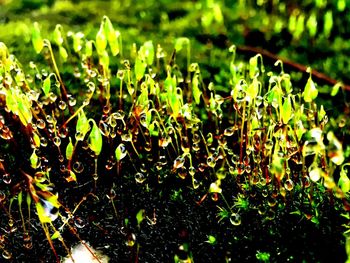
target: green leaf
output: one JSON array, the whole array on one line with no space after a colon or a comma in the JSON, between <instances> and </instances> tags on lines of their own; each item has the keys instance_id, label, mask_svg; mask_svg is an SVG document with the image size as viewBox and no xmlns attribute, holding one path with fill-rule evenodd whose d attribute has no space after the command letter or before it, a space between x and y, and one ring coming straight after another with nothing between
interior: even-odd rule
<instances>
[{"instance_id":1,"label":"green leaf","mask_svg":"<svg viewBox=\"0 0 350 263\"><path fill-rule=\"evenodd\" d=\"M251 57L249 61L249 75L252 80L255 76L256 76L258 68L258 56L253 56L255 57Z\"/></svg>"},{"instance_id":2,"label":"green leaf","mask_svg":"<svg viewBox=\"0 0 350 263\"><path fill-rule=\"evenodd\" d=\"M73 146L71 138L69 138L69 142L66 148L66 158L67 160L71 160L73 154L74 148L74 146Z\"/></svg>"},{"instance_id":3,"label":"green leaf","mask_svg":"<svg viewBox=\"0 0 350 263\"><path fill-rule=\"evenodd\" d=\"M107 40L105 35L103 23L102 22L99 30L96 36L96 47L98 54L103 54L104 50L105 51L107 44Z\"/></svg>"},{"instance_id":4,"label":"green leaf","mask_svg":"<svg viewBox=\"0 0 350 263\"><path fill-rule=\"evenodd\" d=\"M119 144L115 151L116 160L119 161L123 159L127 154L127 151L125 146L122 142L121 144Z\"/></svg>"},{"instance_id":5,"label":"green leaf","mask_svg":"<svg viewBox=\"0 0 350 263\"><path fill-rule=\"evenodd\" d=\"M152 41L146 41L141 48L143 54L144 54L148 66L152 65L154 60L155 54L153 43Z\"/></svg>"},{"instance_id":6,"label":"green leaf","mask_svg":"<svg viewBox=\"0 0 350 263\"><path fill-rule=\"evenodd\" d=\"M53 39L55 43L59 46L61 46L63 42L62 31L61 33L62 27L60 24L57 24L53 33Z\"/></svg>"},{"instance_id":7,"label":"green leaf","mask_svg":"<svg viewBox=\"0 0 350 263\"><path fill-rule=\"evenodd\" d=\"M73 49L77 54L82 48L82 39L84 36L85 35L81 32L77 32L79 33L73 34ZM92 55L92 51L91 50L90 56Z\"/></svg>"},{"instance_id":8,"label":"green leaf","mask_svg":"<svg viewBox=\"0 0 350 263\"><path fill-rule=\"evenodd\" d=\"M346 172L342 169L338 183L338 185L344 193L345 193L349 192L350 188L350 180L347 175Z\"/></svg>"},{"instance_id":9,"label":"green leaf","mask_svg":"<svg viewBox=\"0 0 350 263\"><path fill-rule=\"evenodd\" d=\"M89 126L88 120L83 110L81 110L78 114L78 120L76 126L76 133L80 133L81 136L78 137L77 140L83 140L84 138L84 137L89 130L90 127Z\"/></svg>"},{"instance_id":10,"label":"green leaf","mask_svg":"<svg viewBox=\"0 0 350 263\"><path fill-rule=\"evenodd\" d=\"M118 39L120 35L120 33L119 31L115 31L112 24L110 20L107 16L104 16L103 19L105 36L106 34L108 42L109 45L113 56L115 56L119 53L120 49Z\"/></svg>"},{"instance_id":11,"label":"green leaf","mask_svg":"<svg viewBox=\"0 0 350 263\"><path fill-rule=\"evenodd\" d=\"M144 59L140 58L140 56L139 55L136 59L135 64L135 74L137 81L140 81L143 77L144 76L147 64L145 63Z\"/></svg>"},{"instance_id":12,"label":"green leaf","mask_svg":"<svg viewBox=\"0 0 350 263\"><path fill-rule=\"evenodd\" d=\"M288 123L292 116L292 106L290 96L288 96L285 100L282 107L281 112L282 110L281 115L283 123L286 124Z\"/></svg>"},{"instance_id":13,"label":"green leaf","mask_svg":"<svg viewBox=\"0 0 350 263\"><path fill-rule=\"evenodd\" d=\"M175 47L176 51L178 51L182 50L184 46L189 45L190 41L188 38L184 37L179 37L181 38L177 38L175 42Z\"/></svg>"},{"instance_id":14,"label":"green leaf","mask_svg":"<svg viewBox=\"0 0 350 263\"><path fill-rule=\"evenodd\" d=\"M30 160L32 168L36 169L37 168L38 160L38 155L37 157L36 152L35 149L30 157Z\"/></svg>"},{"instance_id":15,"label":"green leaf","mask_svg":"<svg viewBox=\"0 0 350 263\"><path fill-rule=\"evenodd\" d=\"M60 46L59 48L59 52L60 56L64 62L66 62L68 57L68 54L66 50L63 46Z\"/></svg>"},{"instance_id":16,"label":"green leaf","mask_svg":"<svg viewBox=\"0 0 350 263\"><path fill-rule=\"evenodd\" d=\"M18 114L21 121L24 126L26 126L30 123L31 123L32 118L31 105L28 98L23 94L21 94L21 95L17 97L18 101Z\"/></svg>"},{"instance_id":17,"label":"green leaf","mask_svg":"<svg viewBox=\"0 0 350 263\"><path fill-rule=\"evenodd\" d=\"M198 105L200 102L200 100L202 93L199 88L199 74L195 73L192 80L192 90L194 99L196 104Z\"/></svg>"},{"instance_id":18,"label":"green leaf","mask_svg":"<svg viewBox=\"0 0 350 263\"><path fill-rule=\"evenodd\" d=\"M331 10L329 10L329 12L328 10L324 16L324 31L323 31L325 36L328 38L330 36L333 26L333 14Z\"/></svg>"},{"instance_id":19,"label":"green leaf","mask_svg":"<svg viewBox=\"0 0 350 263\"><path fill-rule=\"evenodd\" d=\"M155 136L155 137L159 136L159 125L157 121L153 121L149 126L148 128L151 136Z\"/></svg>"},{"instance_id":20,"label":"green leaf","mask_svg":"<svg viewBox=\"0 0 350 263\"><path fill-rule=\"evenodd\" d=\"M338 83L336 84L332 87L331 94L329 94L333 97L337 95L339 91L339 90L343 85L342 83Z\"/></svg>"},{"instance_id":21,"label":"green leaf","mask_svg":"<svg viewBox=\"0 0 350 263\"><path fill-rule=\"evenodd\" d=\"M303 93L303 97L305 102L310 102L314 100L317 96L318 95L318 91L315 85L315 84L311 78L311 76L308 80Z\"/></svg>"},{"instance_id":22,"label":"green leaf","mask_svg":"<svg viewBox=\"0 0 350 263\"><path fill-rule=\"evenodd\" d=\"M51 240L54 240L61 237L61 233L60 235L59 231L56 230L52 236L51 235Z\"/></svg>"},{"instance_id":23,"label":"green leaf","mask_svg":"<svg viewBox=\"0 0 350 263\"><path fill-rule=\"evenodd\" d=\"M137 225L140 226L141 222L144 220L145 216L145 211L146 210L142 209L140 210L139 210L136 216L137 221Z\"/></svg>"},{"instance_id":24,"label":"green leaf","mask_svg":"<svg viewBox=\"0 0 350 263\"><path fill-rule=\"evenodd\" d=\"M93 46L92 47L93 41L89 40L91 41L87 41L85 44L85 54L87 57L91 57L92 56Z\"/></svg>"},{"instance_id":25,"label":"green leaf","mask_svg":"<svg viewBox=\"0 0 350 263\"><path fill-rule=\"evenodd\" d=\"M43 40L41 36L39 25L37 22L34 22L34 25L32 31L32 43L34 48L36 52L36 53L40 53L44 46L44 44Z\"/></svg>"},{"instance_id":26,"label":"green leaf","mask_svg":"<svg viewBox=\"0 0 350 263\"><path fill-rule=\"evenodd\" d=\"M317 32L317 21L316 14L314 13L312 13L309 17L306 23L307 28L311 37L315 37Z\"/></svg>"},{"instance_id":27,"label":"green leaf","mask_svg":"<svg viewBox=\"0 0 350 263\"><path fill-rule=\"evenodd\" d=\"M92 151L98 156L100 153L102 149L103 140L102 139L102 135L99 129L94 120L90 119L91 120L93 124L91 132L89 136L89 142L90 142L89 146Z\"/></svg>"},{"instance_id":28,"label":"green leaf","mask_svg":"<svg viewBox=\"0 0 350 263\"><path fill-rule=\"evenodd\" d=\"M23 193L21 190L18 194L17 198L19 207L21 210L21 206L23 201Z\"/></svg>"},{"instance_id":29,"label":"green leaf","mask_svg":"<svg viewBox=\"0 0 350 263\"><path fill-rule=\"evenodd\" d=\"M48 96L51 88L51 84L50 75L44 80L42 88L44 92L45 96Z\"/></svg>"}]
</instances>

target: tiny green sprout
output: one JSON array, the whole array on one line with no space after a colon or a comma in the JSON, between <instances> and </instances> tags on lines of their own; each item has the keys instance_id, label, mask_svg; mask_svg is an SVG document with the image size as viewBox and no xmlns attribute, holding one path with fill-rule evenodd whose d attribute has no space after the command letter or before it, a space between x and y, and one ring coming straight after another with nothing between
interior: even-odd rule
<instances>
[{"instance_id":1,"label":"tiny green sprout","mask_svg":"<svg viewBox=\"0 0 350 263\"><path fill-rule=\"evenodd\" d=\"M120 51L120 47L118 38L120 38L120 33L119 31L115 31L112 24L110 20L106 15L105 17L104 15L102 24L104 24L104 30L105 36L106 36L113 56L116 56Z\"/></svg>"},{"instance_id":2,"label":"tiny green sprout","mask_svg":"<svg viewBox=\"0 0 350 263\"><path fill-rule=\"evenodd\" d=\"M44 42L41 36L39 25L37 22L34 22L33 28L32 31L32 43L34 48L36 52L36 53L40 53L44 46Z\"/></svg>"},{"instance_id":3,"label":"tiny green sprout","mask_svg":"<svg viewBox=\"0 0 350 263\"><path fill-rule=\"evenodd\" d=\"M266 252L263 252L257 251L256 255L256 259L260 261L260 262L264 262L266 263L270 262L270 253Z\"/></svg>"},{"instance_id":4,"label":"tiny green sprout","mask_svg":"<svg viewBox=\"0 0 350 263\"><path fill-rule=\"evenodd\" d=\"M144 209L140 209L136 215L137 223L137 224L139 228L141 223L145 218L145 211Z\"/></svg>"},{"instance_id":5,"label":"tiny green sprout","mask_svg":"<svg viewBox=\"0 0 350 263\"><path fill-rule=\"evenodd\" d=\"M72 156L73 156L74 146L73 146L71 138L69 138L69 142L66 148L66 156L67 160L71 160Z\"/></svg>"},{"instance_id":6,"label":"tiny green sprout","mask_svg":"<svg viewBox=\"0 0 350 263\"><path fill-rule=\"evenodd\" d=\"M216 245L217 243L216 237L212 235L208 235L207 238L208 238L207 241L204 241L212 245Z\"/></svg>"},{"instance_id":7,"label":"tiny green sprout","mask_svg":"<svg viewBox=\"0 0 350 263\"><path fill-rule=\"evenodd\" d=\"M52 75L47 76L43 83L42 89L43 89L45 96L49 96L50 91L51 87L51 82L50 77Z\"/></svg>"},{"instance_id":8,"label":"tiny green sprout","mask_svg":"<svg viewBox=\"0 0 350 263\"><path fill-rule=\"evenodd\" d=\"M89 136L89 146L90 148L95 154L97 156L99 155L102 149L103 140L102 139L102 135L96 123L93 119L88 120L91 121L93 123L90 135Z\"/></svg>"},{"instance_id":9,"label":"tiny green sprout","mask_svg":"<svg viewBox=\"0 0 350 263\"><path fill-rule=\"evenodd\" d=\"M217 217L219 217L219 218L218 222L222 221L224 219L228 219L230 217L231 213L230 211L224 208L217 206L219 210L218 215L217 213Z\"/></svg>"},{"instance_id":10,"label":"tiny green sprout","mask_svg":"<svg viewBox=\"0 0 350 263\"><path fill-rule=\"evenodd\" d=\"M56 44L56 45L61 46L63 43L62 30L62 26L59 24L57 24L54 30L53 35L53 39Z\"/></svg>"},{"instance_id":11,"label":"tiny green sprout","mask_svg":"<svg viewBox=\"0 0 350 263\"><path fill-rule=\"evenodd\" d=\"M331 10L329 10L325 13L324 17L324 21L323 32L326 38L328 38L330 36L333 26L333 14Z\"/></svg>"},{"instance_id":12,"label":"tiny green sprout","mask_svg":"<svg viewBox=\"0 0 350 263\"><path fill-rule=\"evenodd\" d=\"M121 144L119 144L115 151L115 156L117 161L119 161L123 159L127 154L127 151L125 146L122 142Z\"/></svg>"},{"instance_id":13,"label":"tiny green sprout","mask_svg":"<svg viewBox=\"0 0 350 263\"><path fill-rule=\"evenodd\" d=\"M347 175L347 169L345 169L345 167L350 165L350 163L345 163L347 164L342 165L341 169L340 176L338 183L338 185L344 193L348 193L350 190L350 180L348 176Z\"/></svg>"},{"instance_id":14,"label":"tiny green sprout","mask_svg":"<svg viewBox=\"0 0 350 263\"><path fill-rule=\"evenodd\" d=\"M105 35L104 27L104 23L102 22L99 30L96 36L96 49L99 55L103 54L107 46L107 39Z\"/></svg>"},{"instance_id":15,"label":"tiny green sprout","mask_svg":"<svg viewBox=\"0 0 350 263\"><path fill-rule=\"evenodd\" d=\"M311 69L309 68L308 67L307 72L310 73L310 77L309 77L303 93L303 97L305 102L310 102L314 100L317 96L318 95L318 91L315 84L312 79L311 76Z\"/></svg>"}]
</instances>

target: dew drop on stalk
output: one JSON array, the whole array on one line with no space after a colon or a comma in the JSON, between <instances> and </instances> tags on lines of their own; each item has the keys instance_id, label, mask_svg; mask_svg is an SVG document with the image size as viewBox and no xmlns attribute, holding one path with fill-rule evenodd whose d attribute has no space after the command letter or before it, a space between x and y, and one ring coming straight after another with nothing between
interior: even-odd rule
<instances>
[{"instance_id":1,"label":"dew drop on stalk","mask_svg":"<svg viewBox=\"0 0 350 263\"><path fill-rule=\"evenodd\" d=\"M260 106L263 100L264 99L260 96L257 96L255 99L255 104L258 108Z\"/></svg>"},{"instance_id":2,"label":"dew drop on stalk","mask_svg":"<svg viewBox=\"0 0 350 263\"><path fill-rule=\"evenodd\" d=\"M216 161L213 155L209 155L207 158L207 165L210 167L214 168L216 164Z\"/></svg>"},{"instance_id":3,"label":"dew drop on stalk","mask_svg":"<svg viewBox=\"0 0 350 263\"><path fill-rule=\"evenodd\" d=\"M178 169L180 168L184 165L185 159L183 156L179 156L174 160L173 167L174 169Z\"/></svg>"},{"instance_id":4,"label":"dew drop on stalk","mask_svg":"<svg viewBox=\"0 0 350 263\"><path fill-rule=\"evenodd\" d=\"M294 187L294 183L291 179L287 179L284 184L284 188L289 191L292 191Z\"/></svg>"},{"instance_id":5,"label":"dew drop on stalk","mask_svg":"<svg viewBox=\"0 0 350 263\"><path fill-rule=\"evenodd\" d=\"M8 259L8 260L12 258L12 254L7 250L3 250L2 255L2 256L4 259Z\"/></svg>"},{"instance_id":6,"label":"dew drop on stalk","mask_svg":"<svg viewBox=\"0 0 350 263\"><path fill-rule=\"evenodd\" d=\"M46 126L46 124L44 120L42 119L38 119L36 123L36 126L40 129L44 129Z\"/></svg>"},{"instance_id":7,"label":"dew drop on stalk","mask_svg":"<svg viewBox=\"0 0 350 263\"><path fill-rule=\"evenodd\" d=\"M134 246L136 241L136 235L133 233L132 233L127 236L126 245L130 247Z\"/></svg>"},{"instance_id":8,"label":"dew drop on stalk","mask_svg":"<svg viewBox=\"0 0 350 263\"><path fill-rule=\"evenodd\" d=\"M4 175L3 173L3 178L2 178L4 183L6 184L10 184L12 180L11 181L11 177L9 173L5 173Z\"/></svg>"},{"instance_id":9,"label":"dew drop on stalk","mask_svg":"<svg viewBox=\"0 0 350 263\"><path fill-rule=\"evenodd\" d=\"M270 207L274 207L276 205L277 201L274 197L270 196L268 199L268 204Z\"/></svg>"},{"instance_id":10,"label":"dew drop on stalk","mask_svg":"<svg viewBox=\"0 0 350 263\"><path fill-rule=\"evenodd\" d=\"M132 137L130 133L123 133L121 136L122 141L127 142L127 141L131 141L132 139Z\"/></svg>"},{"instance_id":11,"label":"dew drop on stalk","mask_svg":"<svg viewBox=\"0 0 350 263\"><path fill-rule=\"evenodd\" d=\"M6 196L4 192L2 191L0 191L0 204L4 199L5 201Z\"/></svg>"},{"instance_id":12,"label":"dew drop on stalk","mask_svg":"<svg viewBox=\"0 0 350 263\"><path fill-rule=\"evenodd\" d=\"M242 175L245 171L245 166L243 162L239 162L237 166L237 169L238 175Z\"/></svg>"},{"instance_id":13,"label":"dew drop on stalk","mask_svg":"<svg viewBox=\"0 0 350 263\"><path fill-rule=\"evenodd\" d=\"M60 166L60 171L63 173L67 172L67 169L66 165L62 164Z\"/></svg>"},{"instance_id":14,"label":"dew drop on stalk","mask_svg":"<svg viewBox=\"0 0 350 263\"><path fill-rule=\"evenodd\" d=\"M74 221L74 225L78 228L80 229L85 227L86 225L85 221L81 218L80 217L76 217Z\"/></svg>"},{"instance_id":15,"label":"dew drop on stalk","mask_svg":"<svg viewBox=\"0 0 350 263\"><path fill-rule=\"evenodd\" d=\"M54 103L57 99L57 95L55 93L51 92L49 94L49 99L51 103Z\"/></svg>"},{"instance_id":16,"label":"dew drop on stalk","mask_svg":"<svg viewBox=\"0 0 350 263\"><path fill-rule=\"evenodd\" d=\"M189 169L189 174L192 176L194 176L196 172L196 169L192 166L190 166Z\"/></svg>"},{"instance_id":17,"label":"dew drop on stalk","mask_svg":"<svg viewBox=\"0 0 350 263\"><path fill-rule=\"evenodd\" d=\"M141 184L146 180L146 176L142 173L139 172L135 174L135 181L140 184Z\"/></svg>"},{"instance_id":18,"label":"dew drop on stalk","mask_svg":"<svg viewBox=\"0 0 350 263\"><path fill-rule=\"evenodd\" d=\"M199 151L200 149L199 143L193 143L192 145L192 149L195 151Z\"/></svg>"},{"instance_id":19,"label":"dew drop on stalk","mask_svg":"<svg viewBox=\"0 0 350 263\"><path fill-rule=\"evenodd\" d=\"M275 218L275 214L274 210L270 209L266 212L266 219L270 220L274 220Z\"/></svg>"},{"instance_id":20,"label":"dew drop on stalk","mask_svg":"<svg viewBox=\"0 0 350 263\"><path fill-rule=\"evenodd\" d=\"M266 198L268 195L268 190L265 188L264 188L261 193L262 196Z\"/></svg>"},{"instance_id":21,"label":"dew drop on stalk","mask_svg":"<svg viewBox=\"0 0 350 263\"><path fill-rule=\"evenodd\" d=\"M68 102L69 106L73 107L74 106L75 106L77 101L76 100L72 95L68 97Z\"/></svg>"},{"instance_id":22,"label":"dew drop on stalk","mask_svg":"<svg viewBox=\"0 0 350 263\"><path fill-rule=\"evenodd\" d=\"M114 189L112 188L107 195L107 198L111 200L115 199L116 195L116 193Z\"/></svg>"},{"instance_id":23,"label":"dew drop on stalk","mask_svg":"<svg viewBox=\"0 0 350 263\"><path fill-rule=\"evenodd\" d=\"M245 165L245 172L249 174L250 172L251 174L251 166L249 165Z\"/></svg>"},{"instance_id":24,"label":"dew drop on stalk","mask_svg":"<svg viewBox=\"0 0 350 263\"><path fill-rule=\"evenodd\" d=\"M53 143L58 147L59 147L61 143L61 139L57 136L56 135L53 139Z\"/></svg>"},{"instance_id":25,"label":"dew drop on stalk","mask_svg":"<svg viewBox=\"0 0 350 263\"><path fill-rule=\"evenodd\" d=\"M78 141L83 141L84 137L84 134L82 132L78 131L75 133L75 139Z\"/></svg>"},{"instance_id":26,"label":"dew drop on stalk","mask_svg":"<svg viewBox=\"0 0 350 263\"><path fill-rule=\"evenodd\" d=\"M61 110L65 110L67 106L66 101L65 103L62 99L60 102L59 100L58 106Z\"/></svg>"},{"instance_id":27,"label":"dew drop on stalk","mask_svg":"<svg viewBox=\"0 0 350 263\"><path fill-rule=\"evenodd\" d=\"M232 225L237 226L241 224L241 216L237 213L232 213L230 216L230 221Z\"/></svg>"},{"instance_id":28,"label":"dew drop on stalk","mask_svg":"<svg viewBox=\"0 0 350 263\"><path fill-rule=\"evenodd\" d=\"M207 165L203 163L201 163L198 165L198 169L200 172L204 172L206 167L207 167Z\"/></svg>"},{"instance_id":29,"label":"dew drop on stalk","mask_svg":"<svg viewBox=\"0 0 350 263\"><path fill-rule=\"evenodd\" d=\"M145 151L150 152L152 148L151 145L151 143L147 142L145 142L144 147Z\"/></svg>"},{"instance_id":30,"label":"dew drop on stalk","mask_svg":"<svg viewBox=\"0 0 350 263\"><path fill-rule=\"evenodd\" d=\"M211 193L211 198L214 202L218 201L219 198L218 193L214 192L215 193Z\"/></svg>"},{"instance_id":31,"label":"dew drop on stalk","mask_svg":"<svg viewBox=\"0 0 350 263\"><path fill-rule=\"evenodd\" d=\"M163 166L163 163L159 161L157 162L156 162L155 166L158 171L162 170Z\"/></svg>"},{"instance_id":32,"label":"dew drop on stalk","mask_svg":"<svg viewBox=\"0 0 350 263\"><path fill-rule=\"evenodd\" d=\"M233 127L229 127L224 130L224 135L230 137L228 136L232 136L234 134L234 130Z\"/></svg>"},{"instance_id":33,"label":"dew drop on stalk","mask_svg":"<svg viewBox=\"0 0 350 263\"><path fill-rule=\"evenodd\" d=\"M58 157L59 162L61 162L61 164L64 160L64 156L61 154L59 154Z\"/></svg>"},{"instance_id":34,"label":"dew drop on stalk","mask_svg":"<svg viewBox=\"0 0 350 263\"><path fill-rule=\"evenodd\" d=\"M178 175L181 179L185 179L187 176L187 171L186 167L182 166L183 167L178 168Z\"/></svg>"}]
</instances>

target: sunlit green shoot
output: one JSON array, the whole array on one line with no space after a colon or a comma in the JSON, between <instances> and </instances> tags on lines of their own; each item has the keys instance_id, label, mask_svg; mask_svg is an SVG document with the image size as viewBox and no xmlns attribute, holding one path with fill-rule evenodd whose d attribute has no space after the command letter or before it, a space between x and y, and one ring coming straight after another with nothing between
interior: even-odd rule
<instances>
[{"instance_id":1,"label":"sunlit green shoot","mask_svg":"<svg viewBox=\"0 0 350 263\"><path fill-rule=\"evenodd\" d=\"M44 44L43 40L41 36L39 25L37 22L34 22L33 28L32 31L32 43L34 48L36 52L36 53L40 53L44 46Z\"/></svg>"}]
</instances>

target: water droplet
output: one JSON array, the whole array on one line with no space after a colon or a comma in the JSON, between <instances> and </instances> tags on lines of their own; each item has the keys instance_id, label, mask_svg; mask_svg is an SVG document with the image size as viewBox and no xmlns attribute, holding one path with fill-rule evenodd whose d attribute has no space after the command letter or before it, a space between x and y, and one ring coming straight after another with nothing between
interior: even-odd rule
<instances>
[{"instance_id":1,"label":"water droplet","mask_svg":"<svg viewBox=\"0 0 350 263\"><path fill-rule=\"evenodd\" d=\"M44 129L46 126L46 124L44 120L42 119L38 119L36 123L36 124L39 129Z\"/></svg>"},{"instance_id":2,"label":"water droplet","mask_svg":"<svg viewBox=\"0 0 350 263\"><path fill-rule=\"evenodd\" d=\"M270 207L274 207L275 206L277 202L276 198L275 198L271 196L268 198L268 204Z\"/></svg>"},{"instance_id":3,"label":"water droplet","mask_svg":"<svg viewBox=\"0 0 350 263\"><path fill-rule=\"evenodd\" d=\"M74 225L78 228L80 229L85 227L86 225L85 219L84 221L82 218L78 217L76 217L74 221Z\"/></svg>"},{"instance_id":4,"label":"water droplet","mask_svg":"<svg viewBox=\"0 0 350 263\"><path fill-rule=\"evenodd\" d=\"M303 187L306 188L310 187L311 184L310 179L308 176L303 176L302 179Z\"/></svg>"},{"instance_id":5,"label":"water droplet","mask_svg":"<svg viewBox=\"0 0 350 263\"><path fill-rule=\"evenodd\" d=\"M232 213L230 216L230 221L232 225L237 226L241 224L241 216L237 213Z\"/></svg>"},{"instance_id":6,"label":"water droplet","mask_svg":"<svg viewBox=\"0 0 350 263\"><path fill-rule=\"evenodd\" d=\"M199 143L193 143L192 148L193 150L197 152L198 151L200 150L200 146Z\"/></svg>"},{"instance_id":7,"label":"water droplet","mask_svg":"<svg viewBox=\"0 0 350 263\"><path fill-rule=\"evenodd\" d=\"M110 189L109 193L107 194L107 198L111 200L115 199L116 195L116 193L114 189L112 189L114 188Z\"/></svg>"},{"instance_id":8,"label":"water droplet","mask_svg":"<svg viewBox=\"0 0 350 263\"><path fill-rule=\"evenodd\" d=\"M3 258L6 259L11 259L12 258L12 254L7 250L3 250L2 255Z\"/></svg>"},{"instance_id":9,"label":"water droplet","mask_svg":"<svg viewBox=\"0 0 350 263\"><path fill-rule=\"evenodd\" d=\"M234 134L234 130L233 127L229 127L224 130L224 135L227 136L232 136Z\"/></svg>"},{"instance_id":10,"label":"water droplet","mask_svg":"<svg viewBox=\"0 0 350 263\"><path fill-rule=\"evenodd\" d=\"M292 191L294 187L294 183L291 179L287 179L284 184L284 188L289 191Z\"/></svg>"},{"instance_id":11,"label":"water droplet","mask_svg":"<svg viewBox=\"0 0 350 263\"><path fill-rule=\"evenodd\" d=\"M59 162L61 162L61 164L64 160L64 156L61 154L59 154L58 157Z\"/></svg>"},{"instance_id":12,"label":"water droplet","mask_svg":"<svg viewBox=\"0 0 350 263\"><path fill-rule=\"evenodd\" d=\"M141 184L146 180L146 176L142 173L139 172L135 174L135 181L140 184Z\"/></svg>"},{"instance_id":13,"label":"water droplet","mask_svg":"<svg viewBox=\"0 0 350 263\"><path fill-rule=\"evenodd\" d=\"M182 167L184 165L185 159L183 156L178 156L174 161L173 167L174 169L178 169Z\"/></svg>"},{"instance_id":14,"label":"water droplet","mask_svg":"<svg viewBox=\"0 0 350 263\"><path fill-rule=\"evenodd\" d=\"M11 177L9 173L5 173L4 175L3 173L3 178L2 178L4 183L6 184L10 184L12 180L11 181Z\"/></svg>"},{"instance_id":15,"label":"water droplet","mask_svg":"<svg viewBox=\"0 0 350 263\"><path fill-rule=\"evenodd\" d=\"M45 137L41 137L40 140L40 144L42 147L46 147L47 145L47 139Z\"/></svg>"},{"instance_id":16,"label":"water droplet","mask_svg":"<svg viewBox=\"0 0 350 263\"><path fill-rule=\"evenodd\" d=\"M61 100L60 102L59 100L58 106L61 110L65 110L67 106L66 102L65 102Z\"/></svg>"},{"instance_id":17,"label":"water droplet","mask_svg":"<svg viewBox=\"0 0 350 263\"><path fill-rule=\"evenodd\" d=\"M207 158L207 165L210 167L214 168L216 164L216 161L213 155L209 155Z\"/></svg>"},{"instance_id":18,"label":"water droplet","mask_svg":"<svg viewBox=\"0 0 350 263\"><path fill-rule=\"evenodd\" d=\"M311 166L309 169L309 175L310 179L314 182L317 182L321 177L322 171L319 167Z\"/></svg>"},{"instance_id":19,"label":"water droplet","mask_svg":"<svg viewBox=\"0 0 350 263\"><path fill-rule=\"evenodd\" d=\"M61 139L57 136L56 135L53 139L53 143L58 147L59 147L61 143Z\"/></svg>"},{"instance_id":20,"label":"water droplet","mask_svg":"<svg viewBox=\"0 0 350 263\"><path fill-rule=\"evenodd\" d=\"M75 106L77 101L76 100L72 95L68 97L68 102L69 106L73 107L74 106Z\"/></svg>"},{"instance_id":21,"label":"water droplet","mask_svg":"<svg viewBox=\"0 0 350 263\"><path fill-rule=\"evenodd\" d=\"M67 169L66 165L62 164L60 166L60 170L63 174L64 173L68 170Z\"/></svg>"},{"instance_id":22,"label":"water droplet","mask_svg":"<svg viewBox=\"0 0 350 263\"><path fill-rule=\"evenodd\" d=\"M266 219L269 220L273 220L275 218L275 214L274 210L270 209L266 212Z\"/></svg>"},{"instance_id":23,"label":"water droplet","mask_svg":"<svg viewBox=\"0 0 350 263\"><path fill-rule=\"evenodd\" d=\"M136 235L134 233L130 233L132 234L129 234L127 238L126 245L130 247L134 246L136 241Z\"/></svg>"},{"instance_id":24,"label":"water droplet","mask_svg":"<svg viewBox=\"0 0 350 263\"><path fill-rule=\"evenodd\" d=\"M192 166L190 167L189 168L189 174L192 176L194 176L196 172L196 169Z\"/></svg>"}]
</instances>

